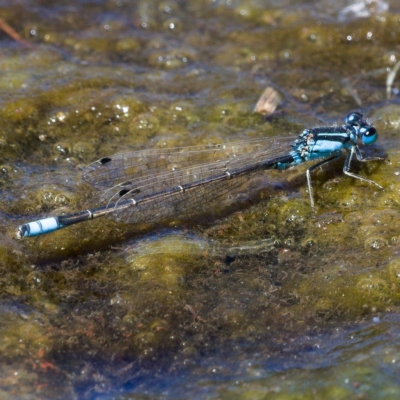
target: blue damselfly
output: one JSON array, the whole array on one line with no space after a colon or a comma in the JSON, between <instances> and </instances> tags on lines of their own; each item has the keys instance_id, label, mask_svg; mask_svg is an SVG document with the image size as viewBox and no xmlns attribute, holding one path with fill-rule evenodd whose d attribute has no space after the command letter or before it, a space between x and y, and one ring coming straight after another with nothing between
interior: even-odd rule
<instances>
[{"instance_id":1,"label":"blue damselfly","mask_svg":"<svg viewBox=\"0 0 400 400\"><path fill-rule=\"evenodd\" d=\"M364 158L359 150L358 142L368 145L373 144L378 136L376 128L367 122L359 112L353 112L346 117L344 125L305 129L297 138L255 139L227 144L209 145L163 149L152 149L122 152L109 157L104 157L84 168L82 178L95 187L104 190L101 199L104 205L75 213L51 217L27 223L18 227L17 238L37 236L64 228L70 225L102 216L108 216L118 221L133 223L152 222L208 211L212 202L248 181L252 175L262 170L274 169L283 170L313 160L322 160L307 169L306 174L311 206L314 215L315 207L310 173L322 165L340 157L343 149L349 151L342 171L347 175L383 188L373 181L350 172L351 159L355 156L360 161L380 160L380 158Z\"/></svg>"}]
</instances>

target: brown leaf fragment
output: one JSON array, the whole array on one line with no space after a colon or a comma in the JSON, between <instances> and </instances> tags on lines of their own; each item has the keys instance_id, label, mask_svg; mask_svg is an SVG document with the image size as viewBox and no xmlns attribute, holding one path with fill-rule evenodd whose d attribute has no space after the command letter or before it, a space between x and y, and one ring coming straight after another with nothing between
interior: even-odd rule
<instances>
[{"instance_id":1,"label":"brown leaf fragment","mask_svg":"<svg viewBox=\"0 0 400 400\"><path fill-rule=\"evenodd\" d=\"M270 115L275 111L281 100L281 96L276 90L269 86L267 86L255 106L253 111L259 113L263 115Z\"/></svg>"}]
</instances>

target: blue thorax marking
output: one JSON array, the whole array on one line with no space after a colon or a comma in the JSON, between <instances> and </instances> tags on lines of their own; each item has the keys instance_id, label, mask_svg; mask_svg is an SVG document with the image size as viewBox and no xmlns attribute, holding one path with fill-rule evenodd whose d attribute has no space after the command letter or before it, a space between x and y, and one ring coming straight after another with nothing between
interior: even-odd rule
<instances>
[{"instance_id":1,"label":"blue thorax marking","mask_svg":"<svg viewBox=\"0 0 400 400\"><path fill-rule=\"evenodd\" d=\"M357 139L349 130L347 126L340 126L336 127L331 127L308 129L304 130L297 140L295 142L293 146L293 151L290 153L293 158L293 162L283 163L278 163L277 168L281 170L300 164L307 161L339 155L341 150L352 147L356 143Z\"/></svg>"}]
</instances>

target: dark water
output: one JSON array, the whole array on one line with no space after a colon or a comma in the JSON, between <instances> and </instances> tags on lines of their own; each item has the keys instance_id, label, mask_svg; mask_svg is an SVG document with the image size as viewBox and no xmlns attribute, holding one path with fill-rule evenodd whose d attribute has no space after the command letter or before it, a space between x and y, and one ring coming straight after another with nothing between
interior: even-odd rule
<instances>
[{"instance_id":1,"label":"dark water","mask_svg":"<svg viewBox=\"0 0 400 400\"><path fill-rule=\"evenodd\" d=\"M0 307L0 398L9 399L394 399L400 398L399 370L400 240L399 231L400 149L398 138L400 115L396 70L399 59L400 7L394 2L360 3L349 10L350 1L127 1L20 1L0 1L0 17L20 35L20 39L0 33L0 215L2 221L0 243L1 296ZM384 190L342 176L343 158L313 175L318 218L312 220L303 167L283 173L269 173L259 177L220 204L210 204L210 213L201 220L185 223L171 220L157 226L134 226L106 220L95 220L42 237L17 242L14 229L20 224L45 216L77 211L97 204L98 192L80 180L81 166L121 150L208 144L252 138L300 133L305 127L340 123L349 111L360 110L374 122L380 136L377 144L361 151L368 156L382 156L385 160L361 165L354 161L354 172L380 183ZM252 110L267 85L273 87L282 97L276 113L267 119Z\"/></svg>"}]
</instances>

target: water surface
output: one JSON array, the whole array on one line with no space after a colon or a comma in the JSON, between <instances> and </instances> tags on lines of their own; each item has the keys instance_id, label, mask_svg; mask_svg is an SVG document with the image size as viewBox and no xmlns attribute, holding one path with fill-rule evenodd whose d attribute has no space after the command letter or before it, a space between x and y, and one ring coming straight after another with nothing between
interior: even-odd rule
<instances>
[{"instance_id":1,"label":"water surface","mask_svg":"<svg viewBox=\"0 0 400 400\"><path fill-rule=\"evenodd\" d=\"M0 388L2 399L62 399L399 399L400 322L399 193L400 158L398 132L400 117L397 76L388 89L387 78L399 60L400 8L392 1L347 8L351 2L339 1L174 0L160 1L99 0L85 1L0 1L0 15L24 40L19 42L2 33L0 37L0 213L1 217ZM342 175L344 158L313 174L318 218L312 220L303 167L283 173L264 174L218 205L210 204L209 214L194 222L166 221L156 226L131 225L105 220L92 221L42 237L16 241L14 231L18 225L44 216L77 211L97 204L99 193L79 179L83 165L121 150L220 143L249 138L295 134L307 127L340 123L351 110L363 111L379 130L379 141L362 154L385 157L383 161L354 166L354 171L383 185L384 191ZM283 98L275 114L266 119L252 110L267 85L273 87Z\"/></svg>"}]
</instances>

